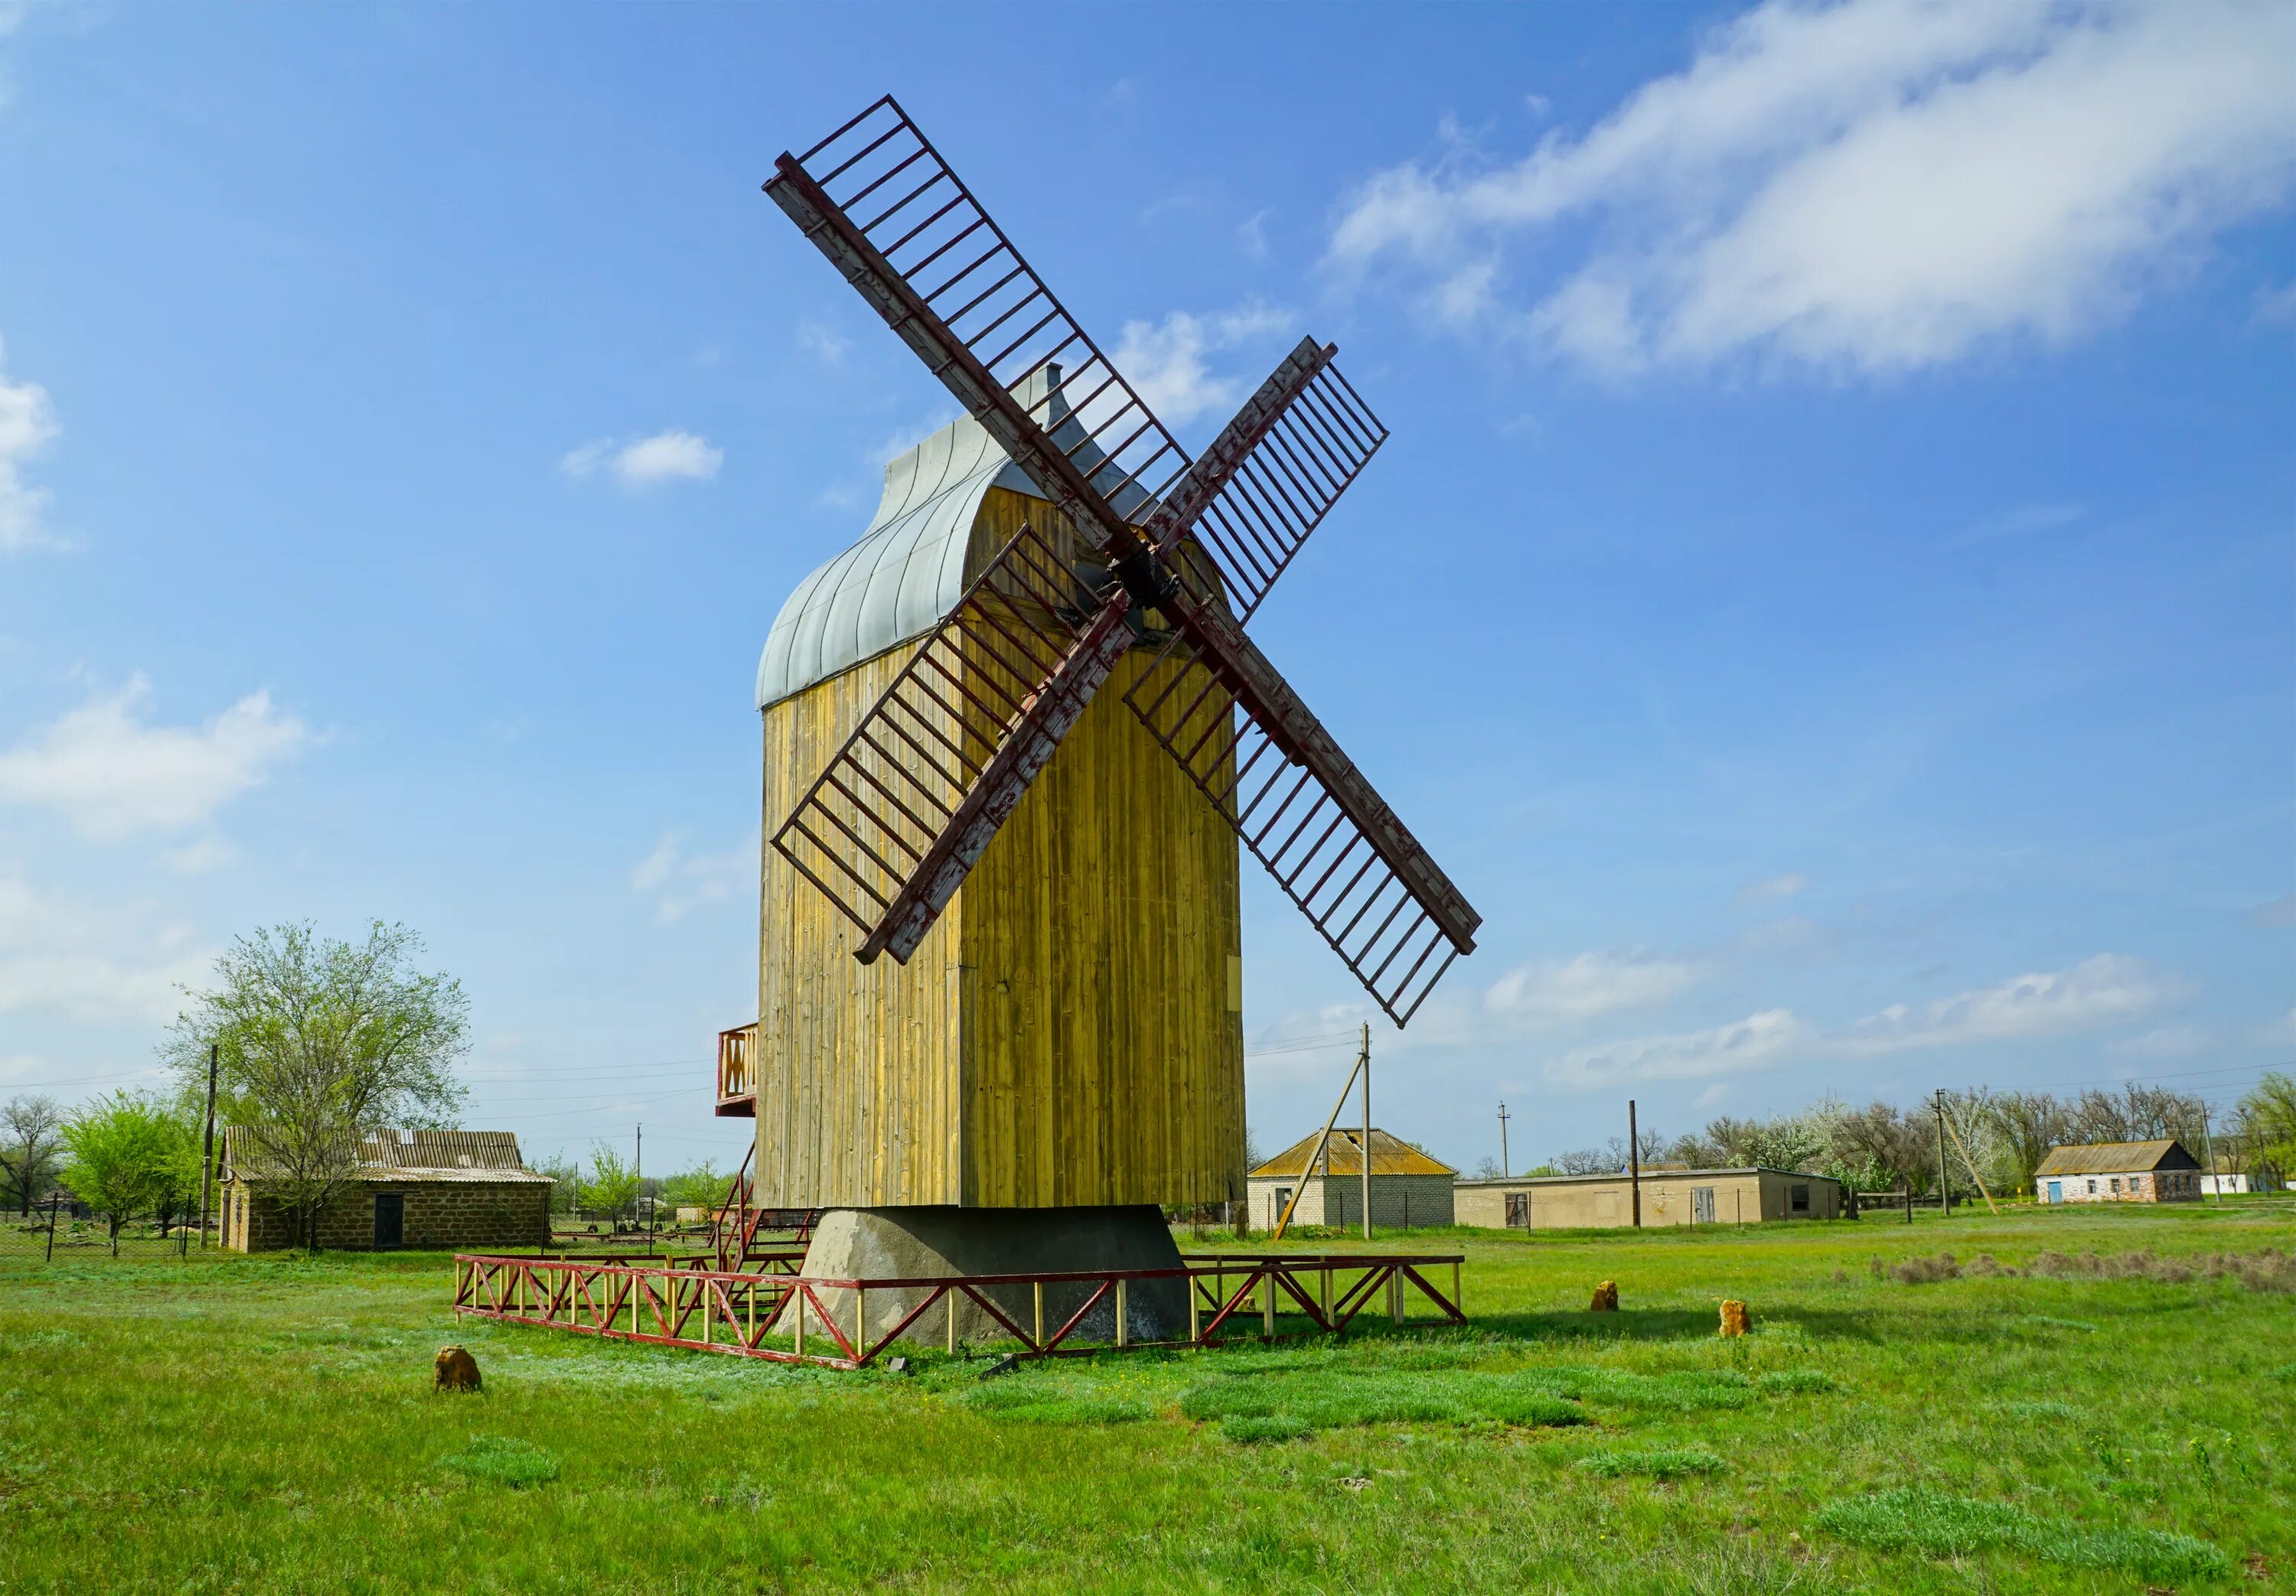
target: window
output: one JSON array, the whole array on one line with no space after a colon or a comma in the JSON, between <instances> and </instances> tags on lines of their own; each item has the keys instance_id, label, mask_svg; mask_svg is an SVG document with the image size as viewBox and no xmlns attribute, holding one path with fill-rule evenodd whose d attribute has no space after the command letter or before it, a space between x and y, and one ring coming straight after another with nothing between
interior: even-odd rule
<instances>
[{"instance_id":1,"label":"window","mask_svg":"<svg viewBox=\"0 0 2296 1596\"><path fill-rule=\"evenodd\" d=\"M1791 1200L1792 1209L1794 1213L1807 1215L1810 1207L1810 1186L1806 1183L1796 1183L1791 1189Z\"/></svg>"},{"instance_id":2,"label":"window","mask_svg":"<svg viewBox=\"0 0 2296 1596\"><path fill-rule=\"evenodd\" d=\"M2110 1191L2112 1195L2119 1195L2121 1191L2121 1183L2120 1177L2110 1177L2109 1182Z\"/></svg>"},{"instance_id":3,"label":"window","mask_svg":"<svg viewBox=\"0 0 2296 1596\"><path fill-rule=\"evenodd\" d=\"M2087 1191L2089 1195L2095 1195L2098 1190L2096 1179L2089 1178L2087 1182Z\"/></svg>"}]
</instances>

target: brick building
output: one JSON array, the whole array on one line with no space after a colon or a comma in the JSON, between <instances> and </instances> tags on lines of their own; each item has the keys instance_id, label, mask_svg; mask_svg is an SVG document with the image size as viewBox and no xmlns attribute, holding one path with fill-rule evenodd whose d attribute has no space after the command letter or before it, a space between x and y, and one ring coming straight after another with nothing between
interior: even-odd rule
<instances>
[{"instance_id":1,"label":"brick building","mask_svg":"<svg viewBox=\"0 0 2296 1596\"><path fill-rule=\"evenodd\" d=\"M324 1249L535 1248L546 1244L551 1177L524 1168L513 1134L504 1131L414 1130L381 1132L365 1140L357 1175L339 1191L320 1215L318 1240ZM299 1245L292 1217L267 1191L262 1160L246 1131L227 1127L218 1154L223 1246L244 1252L271 1250Z\"/></svg>"},{"instance_id":2,"label":"brick building","mask_svg":"<svg viewBox=\"0 0 2296 1596\"><path fill-rule=\"evenodd\" d=\"M2060 1146L2052 1148L2036 1171L2036 1192L2044 1204L2197 1200L2202 1193L2202 1165L2174 1138L2144 1142Z\"/></svg>"},{"instance_id":3,"label":"brick building","mask_svg":"<svg viewBox=\"0 0 2296 1596\"><path fill-rule=\"evenodd\" d=\"M1307 1168L1317 1139L1313 1134L1249 1173L1248 1180L1250 1221L1256 1230L1272 1230L1297 1189L1300 1198L1292 1220L1295 1225L1360 1226L1364 1218L1362 1131L1334 1129L1312 1174ZM1371 1215L1374 1227L1396 1229L1453 1224L1452 1188L1457 1172L1413 1146L1376 1127L1371 1129Z\"/></svg>"}]
</instances>

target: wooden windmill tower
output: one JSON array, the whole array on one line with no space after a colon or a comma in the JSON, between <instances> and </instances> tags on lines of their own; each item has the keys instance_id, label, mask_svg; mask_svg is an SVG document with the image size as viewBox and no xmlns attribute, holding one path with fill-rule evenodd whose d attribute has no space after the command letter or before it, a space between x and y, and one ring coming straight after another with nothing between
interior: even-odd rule
<instances>
[{"instance_id":1,"label":"wooden windmill tower","mask_svg":"<svg viewBox=\"0 0 2296 1596\"><path fill-rule=\"evenodd\" d=\"M759 672L766 749L759 1008L754 1053L758 1199L787 1207L1003 1213L1226 1200L1243 1195L1239 842L1264 864L1390 1017L1403 1024L1454 959L1471 951L1479 918L1242 630L1276 578L1387 433L1312 339L1296 348L1200 457L1183 450L890 96L800 157L783 155L766 191L957 398L965 415L887 466L884 498L862 540L805 580L775 622Z\"/></svg>"}]
</instances>

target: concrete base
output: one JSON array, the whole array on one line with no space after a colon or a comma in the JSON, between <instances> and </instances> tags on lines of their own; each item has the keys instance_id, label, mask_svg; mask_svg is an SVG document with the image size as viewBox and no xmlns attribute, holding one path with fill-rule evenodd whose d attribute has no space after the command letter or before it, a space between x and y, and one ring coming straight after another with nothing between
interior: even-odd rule
<instances>
[{"instance_id":1,"label":"concrete base","mask_svg":"<svg viewBox=\"0 0 2296 1596\"><path fill-rule=\"evenodd\" d=\"M1143 1206L1008 1209L918 1207L829 1210L817 1223L800 1272L808 1277L860 1280L1082 1271L1180 1268L1183 1260L1158 1207ZM1187 1282L1178 1278L1127 1284L1127 1338L1134 1342L1185 1338L1187 1332ZM930 1293L922 1289L867 1291L865 1307L872 1338L888 1331ZM1009 1333L969 1298L955 1295L957 1339L978 1344L1009 1339ZM1045 1332L1051 1336L1089 1296L1094 1286L1083 1283L1044 1287ZM981 1289L1015 1324L1034 1331L1034 1289L1025 1284ZM1085 1320L1072 1339L1113 1341L1115 1322L1111 1292ZM906 1333L906 1338L933 1346L948 1334L946 1304L929 1308ZM846 1335L853 1333L853 1292L816 1289ZM776 1334L793 1333L797 1309L793 1304L774 1323ZM820 1314L808 1312L808 1339L823 1330Z\"/></svg>"}]
</instances>

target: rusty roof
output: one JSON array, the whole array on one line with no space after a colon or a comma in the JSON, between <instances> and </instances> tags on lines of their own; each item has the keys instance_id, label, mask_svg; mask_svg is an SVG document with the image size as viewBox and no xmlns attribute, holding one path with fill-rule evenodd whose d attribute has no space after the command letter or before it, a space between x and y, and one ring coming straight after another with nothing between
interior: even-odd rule
<instances>
[{"instance_id":1,"label":"rusty roof","mask_svg":"<svg viewBox=\"0 0 2296 1596\"><path fill-rule=\"evenodd\" d=\"M547 1181L551 1178L525 1169L513 1134L508 1132L427 1129L382 1130L365 1136L360 1150L358 1178L372 1181L496 1183ZM219 1170L227 1177L258 1179L265 1177L262 1156L244 1127L225 1127L218 1159Z\"/></svg>"},{"instance_id":2,"label":"rusty roof","mask_svg":"<svg viewBox=\"0 0 2296 1596\"><path fill-rule=\"evenodd\" d=\"M1455 1175L1456 1171L1382 1129L1371 1129L1371 1172L1373 1175ZM1364 1134L1360 1129L1333 1129L1321 1172L1335 1175L1362 1175L1363 1168L1360 1143ZM1306 1170L1317 1138L1312 1134L1251 1171L1250 1178L1297 1176Z\"/></svg>"},{"instance_id":3,"label":"rusty roof","mask_svg":"<svg viewBox=\"0 0 2296 1596\"><path fill-rule=\"evenodd\" d=\"M2158 1168L2198 1169L2201 1164L2175 1138L2138 1142L2058 1146L2052 1149L2036 1170L2036 1175L2082 1175L2149 1171Z\"/></svg>"}]
</instances>

